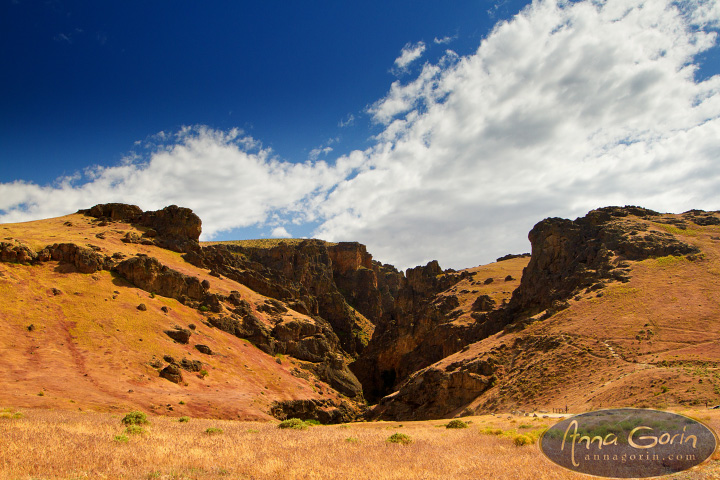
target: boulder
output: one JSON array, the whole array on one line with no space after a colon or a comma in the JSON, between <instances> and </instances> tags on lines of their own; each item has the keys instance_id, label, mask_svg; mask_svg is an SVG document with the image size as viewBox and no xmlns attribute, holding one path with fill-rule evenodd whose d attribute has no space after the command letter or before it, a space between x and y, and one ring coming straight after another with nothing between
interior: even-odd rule
<instances>
[{"instance_id":1,"label":"boulder","mask_svg":"<svg viewBox=\"0 0 720 480\"><path fill-rule=\"evenodd\" d=\"M191 334L190 330L182 328L177 327L172 330L165 330L164 333L175 341L182 344L188 344Z\"/></svg>"},{"instance_id":2,"label":"boulder","mask_svg":"<svg viewBox=\"0 0 720 480\"><path fill-rule=\"evenodd\" d=\"M496 303L490 296L486 295L479 295L472 305L471 308L472 311L487 312L493 310L495 307Z\"/></svg>"},{"instance_id":3,"label":"boulder","mask_svg":"<svg viewBox=\"0 0 720 480\"><path fill-rule=\"evenodd\" d=\"M160 377L164 378L172 382L177 384L183 381L182 373L180 368L175 364L171 364L163 368L160 372Z\"/></svg>"}]
</instances>

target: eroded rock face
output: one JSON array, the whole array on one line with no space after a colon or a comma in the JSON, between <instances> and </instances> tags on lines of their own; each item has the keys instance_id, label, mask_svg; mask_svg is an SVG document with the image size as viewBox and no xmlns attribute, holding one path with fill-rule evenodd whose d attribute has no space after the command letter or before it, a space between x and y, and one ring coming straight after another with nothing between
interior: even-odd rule
<instances>
[{"instance_id":1,"label":"eroded rock face","mask_svg":"<svg viewBox=\"0 0 720 480\"><path fill-rule=\"evenodd\" d=\"M303 399L301 400L291 400L275 402L271 405L270 414L280 420L291 418L298 418L302 420L316 420L324 424L346 423L356 420L361 417L363 411L357 406L343 400L340 401L327 399Z\"/></svg>"},{"instance_id":2,"label":"eroded rock face","mask_svg":"<svg viewBox=\"0 0 720 480\"><path fill-rule=\"evenodd\" d=\"M155 258L142 255L134 257L122 261L114 268L119 274L139 288L149 292L153 292L160 295L177 299L187 298L191 300L200 301L205 297L206 291L198 278L185 275L162 264Z\"/></svg>"},{"instance_id":3,"label":"eroded rock face","mask_svg":"<svg viewBox=\"0 0 720 480\"><path fill-rule=\"evenodd\" d=\"M26 245L19 242L0 242L0 261L12 263L28 263L36 260L38 256L32 249Z\"/></svg>"},{"instance_id":4,"label":"eroded rock face","mask_svg":"<svg viewBox=\"0 0 720 480\"><path fill-rule=\"evenodd\" d=\"M381 418L387 420L421 420L445 418L454 411L466 405L493 385L494 365L484 360L477 359L451 368L428 367L413 374L402 384L399 390L383 398L371 414L375 418Z\"/></svg>"},{"instance_id":5,"label":"eroded rock face","mask_svg":"<svg viewBox=\"0 0 720 480\"><path fill-rule=\"evenodd\" d=\"M446 315L457 306L457 299L451 296L436 296L441 292L460 281L466 275L442 270L436 260L424 266L408 269L405 276L392 274L386 267L384 275L376 275L379 279L379 290L386 291L393 302L384 306L382 319L376 324L375 333L367 348L357 360L351 364L351 369L363 385L366 398L376 400L390 393L410 374L435 362L440 359L459 350L477 335L475 325L467 329L446 322Z\"/></svg>"},{"instance_id":6,"label":"eroded rock face","mask_svg":"<svg viewBox=\"0 0 720 480\"><path fill-rule=\"evenodd\" d=\"M200 218L189 209L172 205L157 211L151 211L143 212L138 206L115 203L100 204L86 210L82 210L78 212L103 221L120 221L136 225L145 229L144 239L130 234L125 240L129 243L139 243L154 244L164 248L183 253L199 250L199 240L202 224Z\"/></svg>"},{"instance_id":7,"label":"eroded rock face","mask_svg":"<svg viewBox=\"0 0 720 480\"><path fill-rule=\"evenodd\" d=\"M512 329L530 316L543 312L546 317L568 306L567 300L577 294L602 288L606 282L628 281L631 270L629 261L671 255L686 255L690 258L699 253L697 248L682 241L656 225L668 224L680 229L691 228L691 223L714 225L718 216L694 211L678 216L666 216L638 207L610 207L592 211L575 221L553 218L540 221L529 234L533 254L523 274L520 287L514 292L509 305L487 313L473 312L476 321L475 342L504 328ZM500 391L512 401L520 401L515 390L507 388L504 379L514 375L514 382L523 381L515 375L506 374L507 369L518 368L518 355L528 351L546 352L557 348L563 339L531 336L516 341L480 358L456 354L459 360L448 364L445 360L410 374L392 393L384 397L370 415L374 418L392 420L441 418L461 413L465 407L487 391L496 382L500 382ZM495 408L504 397L502 393L481 402L481 408ZM481 310L488 306L486 298L480 297L472 309ZM377 364L383 365L383 355L392 350L381 349Z\"/></svg>"},{"instance_id":8,"label":"eroded rock face","mask_svg":"<svg viewBox=\"0 0 720 480\"><path fill-rule=\"evenodd\" d=\"M285 302L287 306L303 314L320 317L328 322L339 339L342 349L349 355L357 355L364 348L372 334L375 317L364 317L363 311L379 316L381 300L374 271L361 266L365 271L359 274L353 269L357 265L367 265L369 256L360 244L348 244L339 249L317 240L307 240L296 244L280 244L270 248L256 248L231 245L215 245L203 248L201 253L194 252L184 256L187 261L245 285L258 293ZM346 297L340 291L336 280L354 294ZM272 305L261 308L272 309ZM338 260L337 266L332 259Z\"/></svg>"},{"instance_id":9,"label":"eroded rock face","mask_svg":"<svg viewBox=\"0 0 720 480\"><path fill-rule=\"evenodd\" d=\"M630 272L623 264L623 260L638 260L669 255L682 255L699 253L697 248L679 240L667 232L650 230L646 224L629 216L637 216L644 219L661 219L657 212L637 207L607 207L589 212L586 216L573 221L559 218L549 218L537 223L528 235L533 249L530 262L524 271L520 287L513 293L508 310L510 315L534 315L552 307L556 302L562 302L604 280L626 281Z\"/></svg>"}]
</instances>

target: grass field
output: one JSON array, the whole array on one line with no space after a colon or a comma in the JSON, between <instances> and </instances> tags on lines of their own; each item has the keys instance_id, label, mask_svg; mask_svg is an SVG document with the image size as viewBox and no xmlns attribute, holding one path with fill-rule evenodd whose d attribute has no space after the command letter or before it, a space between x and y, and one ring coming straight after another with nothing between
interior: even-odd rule
<instances>
[{"instance_id":1,"label":"grass field","mask_svg":"<svg viewBox=\"0 0 720 480\"><path fill-rule=\"evenodd\" d=\"M553 423L555 419L499 416L471 417L469 428L445 429L443 420L420 422L379 422L310 427L303 430L279 429L275 423L190 419L182 421L168 417L149 417L150 423L139 427L145 433L130 433L121 422L122 415L31 409L16 410L8 408L0 411L0 479L257 479L403 479L564 479L587 478L555 466L540 453L537 443L517 447L512 439L513 431L522 433ZM715 459L695 470L670 477L684 479L717 478L720 473ZM391 443L386 440L395 433L404 433L413 440L408 444ZM706 422L717 427L719 414L705 415Z\"/></svg>"}]
</instances>

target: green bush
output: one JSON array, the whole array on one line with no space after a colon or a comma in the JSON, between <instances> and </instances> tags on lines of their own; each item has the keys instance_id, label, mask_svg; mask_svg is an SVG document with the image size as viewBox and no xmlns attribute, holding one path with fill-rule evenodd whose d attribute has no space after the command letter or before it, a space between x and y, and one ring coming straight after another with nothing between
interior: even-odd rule
<instances>
[{"instance_id":1,"label":"green bush","mask_svg":"<svg viewBox=\"0 0 720 480\"><path fill-rule=\"evenodd\" d=\"M181 416L178 420L178 422L184 423L189 422L190 418L191 417L185 416Z\"/></svg>"},{"instance_id":2,"label":"green bush","mask_svg":"<svg viewBox=\"0 0 720 480\"><path fill-rule=\"evenodd\" d=\"M209 435L222 434L223 432L223 430L219 428L215 427L211 427L207 429L206 428L205 433Z\"/></svg>"},{"instance_id":3,"label":"green bush","mask_svg":"<svg viewBox=\"0 0 720 480\"><path fill-rule=\"evenodd\" d=\"M485 429L481 431L481 433L489 435L501 435L503 434L503 430L499 428L486 427Z\"/></svg>"},{"instance_id":4,"label":"green bush","mask_svg":"<svg viewBox=\"0 0 720 480\"><path fill-rule=\"evenodd\" d=\"M308 425L311 426L318 426L323 424L320 421L313 419L303 421Z\"/></svg>"},{"instance_id":5,"label":"green bush","mask_svg":"<svg viewBox=\"0 0 720 480\"><path fill-rule=\"evenodd\" d=\"M405 445L410 444L412 441L411 437L405 434L399 433L395 433L387 439L388 442L393 443L399 443Z\"/></svg>"},{"instance_id":6,"label":"green bush","mask_svg":"<svg viewBox=\"0 0 720 480\"><path fill-rule=\"evenodd\" d=\"M0 418L11 419L21 419L24 417L22 413L18 412L12 412L12 410L5 410L0 412Z\"/></svg>"},{"instance_id":7,"label":"green bush","mask_svg":"<svg viewBox=\"0 0 720 480\"><path fill-rule=\"evenodd\" d=\"M449 422L446 426L446 428L451 429L455 429L466 428L469 426L463 421L458 419L454 419Z\"/></svg>"},{"instance_id":8,"label":"green bush","mask_svg":"<svg viewBox=\"0 0 720 480\"><path fill-rule=\"evenodd\" d=\"M356 437L349 437L345 439L346 442L351 443L359 443L359 439Z\"/></svg>"},{"instance_id":9,"label":"green bush","mask_svg":"<svg viewBox=\"0 0 720 480\"><path fill-rule=\"evenodd\" d=\"M526 435L518 435L513 438L514 445L518 446L522 446L534 443L531 437Z\"/></svg>"},{"instance_id":10,"label":"green bush","mask_svg":"<svg viewBox=\"0 0 720 480\"><path fill-rule=\"evenodd\" d=\"M120 443L126 443L130 440L129 439L127 436L123 435L117 435L114 437L114 441Z\"/></svg>"},{"instance_id":11,"label":"green bush","mask_svg":"<svg viewBox=\"0 0 720 480\"><path fill-rule=\"evenodd\" d=\"M126 428L125 432L128 434L135 435L141 435L147 432L139 425L128 425Z\"/></svg>"},{"instance_id":12,"label":"green bush","mask_svg":"<svg viewBox=\"0 0 720 480\"><path fill-rule=\"evenodd\" d=\"M138 411L132 411L127 414L122 418L121 422L126 425L137 425L148 424L149 422L145 413Z\"/></svg>"},{"instance_id":13,"label":"green bush","mask_svg":"<svg viewBox=\"0 0 720 480\"><path fill-rule=\"evenodd\" d=\"M290 418L292 419L283 420L278 426L279 428L284 429L291 429L302 430L307 428L308 424L302 420L297 418Z\"/></svg>"}]
</instances>

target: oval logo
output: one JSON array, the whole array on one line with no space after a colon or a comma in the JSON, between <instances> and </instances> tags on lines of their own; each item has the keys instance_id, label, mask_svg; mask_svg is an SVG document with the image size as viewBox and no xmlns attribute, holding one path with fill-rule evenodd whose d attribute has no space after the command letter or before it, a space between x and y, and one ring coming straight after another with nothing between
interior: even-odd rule
<instances>
[{"instance_id":1,"label":"oval logo","mask_svg":"<svg viewBox=\"0 0 720 480\"><path fill-rule=\"evenodd\" d=\"M700 464L712 455L716 448L716 438L714 432L700 422L684 416L668 412L644 409L623 408L593 411L568 418L549 428L541 437L540 447L545 456L558 465L576 472L611 478L652 477L679 472Z\"/></svg>"}]
</instances>

